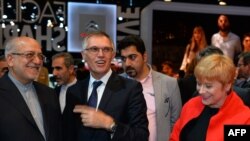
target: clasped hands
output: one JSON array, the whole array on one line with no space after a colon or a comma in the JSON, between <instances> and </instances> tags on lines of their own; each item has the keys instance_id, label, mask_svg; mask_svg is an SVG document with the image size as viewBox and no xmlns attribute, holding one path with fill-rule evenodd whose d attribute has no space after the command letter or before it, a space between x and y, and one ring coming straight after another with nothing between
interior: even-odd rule
<instances>
[{"instance_id":1,"label":"clasped hands","mask_svg":"<svg viewBox=\"0 0 250 141\"><path fill-rule=\"evenodd\" d=\"M81 118L81 120L83 124L85 127L98 128L103 128L107 130L109 130L114 121L114 119L113 118L102 111L100 110L96 110L96 108L91 107L84 105L76 105L74 109L73 110L74 113L79 113Z\"/></svg>"}]
</instances>

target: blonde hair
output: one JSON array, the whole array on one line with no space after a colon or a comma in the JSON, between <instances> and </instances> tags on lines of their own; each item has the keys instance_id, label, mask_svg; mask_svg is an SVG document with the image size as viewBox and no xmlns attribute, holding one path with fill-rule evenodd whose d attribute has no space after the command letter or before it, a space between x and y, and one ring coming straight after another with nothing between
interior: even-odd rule
<instances>
[{"instance_id":1,"label":"blonde hair","mask_svg":"<svg viewBox=\"0 0 250 141\"><path fill-rule=\"evenodd\" d=\"M205 33L202 27L200 26L195 26L193 30L191 45L191 50L195 52L199 51L206 47L207 45L207 43ZM196 42L194 39L194 33L197 32L201 34L201 37L200 42Z\"/></svg>"},{"instance_id":2,"label":"blonde hair","mask_svg":"<svg viewBox=\"0 0 250 141\"><path fill-rule=\"evenodd\" d=\"M196 78L201 81L205 79L208 80L216 80L220 82L223 85L230 83L232 84L234 81L234 80L236 73L236 68L232 60L228 57L224 55L214 54L206 57L205 57L199 61L196 67L194 73Z\"/></svg>"}]
</instances>

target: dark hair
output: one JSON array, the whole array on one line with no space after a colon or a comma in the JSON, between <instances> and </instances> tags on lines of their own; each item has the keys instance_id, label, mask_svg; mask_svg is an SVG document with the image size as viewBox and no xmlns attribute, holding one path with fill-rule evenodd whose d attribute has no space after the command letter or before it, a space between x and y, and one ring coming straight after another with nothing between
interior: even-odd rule
<instances>
[{"instance_id":1,"label":"dark hair","mask_svg":"<svg viewBox=\"0 0 250 141\"><path fill-rule=\"evenodd\" d=\"M145 46L143 40L139 37L134 35L131 35L127 36L119 42L118 46L117 46L119 50L120 51L128 47L133 45L134 46L136 47L137 51L141 53L143 55L145 52L146 51Z\"/></svg>"},{"instance_id":2,"label":"dark hair","mask_svg":"<svg viewBox=\"0 0 250 141\"><path fill-rule=\"evenodd\" d=\"M172 68L174 67L173 63L170 61L165 61L160 65L167 65Z\"/></svg>"},{"instance_id":3,"label":"dark hair","mask_svg":"<svg viewBox=\"0 0 250 141\"><path fill-rule=\"evenodd\" d=\"M250 37L250 32L244 34L242 39L244 40L246 37Z\"/></svg>"},{"instance_id":4,"label":"dark hair","mask_svg":"<svg viewBox=\"0 0 250 141\"><path fill-rule=\"evenodd\" d=\"M241 53L238 57L238 58L242 58L243 60L244 65L246 65L250 64L250 52L245 52Z\"/></svg>"},{"instance_id":5,"label":"dark hair","mask_svg":"<svg viewBox=\"0 0 250 141\"><path fill-rule=\"evenodd\" d=\"M207 56L214 54L218 54L223 55L224 54L222 50L220 48L213 46L207 46L207 47L200 51L198 55L197 56L198 61L199 60L204 57Z\"/></svg>"},{"instance_id":6,"label":"dark hair","mask_svg":"<svg viewBox=\"0 0 250 141\"><path fill-rule=\"evenodd\" d=\"M56 59L57 58L62 58L60 57L64 58L64 63L67 68L68 68L72 65L74 65L74 61L73 57L70 53L66 52L62 52L58 53L52 56L52 61Z\"/></svg>"}]
</instances>

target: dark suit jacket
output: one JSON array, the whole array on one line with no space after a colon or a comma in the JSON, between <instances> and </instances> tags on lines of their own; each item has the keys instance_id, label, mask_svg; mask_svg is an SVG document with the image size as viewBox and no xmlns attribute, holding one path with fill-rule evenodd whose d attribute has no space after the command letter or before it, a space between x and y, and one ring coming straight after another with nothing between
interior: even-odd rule
<instances>
[{"instance_id":1,"label":"dark suit jacket","mask_svg":"<svg viewBox=\"0 0 250 141\"><path fill-rule=\"evenodd\" d=\"M62 86L56 86L54 89L58 98L59 98L61 87Z\"/></svg>"},{"instance_id":2,"label":"dark suit jacket","mask_svg":"<svg viewBox=\"0 0 250 141\"><path fill-rule=\"evenodd\" d=\"M235 91L242 100L246 106L247 105L249 108L250 106L250 88L242 88L235 86L233 86L234 91Z\"/></svg>"},{"instance_id":3,"label":"dark suit jacket","mask_svg":"<svg viewBox=\"0 0 250 141\"><path fill-rule=\"evenodd\" d=\"M144 97L142 93L142 88L141 83L119 76L113 72L108 81L103 94L101 101L99 105L99 110L101 110L114 118L118 126L112 139L112 141L148 141L149 132L148 131L148 121L146 113L146 103ZM87 105L87 97L89 78L82 81L79 81L74 85L69 88L67 92L67 104L63 116L64 130L63 135L65 135L63 139L66 141L110 141L111 139L110 133L104 129L96 129L92 128L84 127L81 121L79 114L74 114L73 109L76 104L80 104Z\"/></svg>"},{"instance_id":4,"label":"dark suit jacket","mask_svg":"<svg viewBox=\"0 0 250 141\"><path fill-rule=\"evenodd\" d=\"M196 90L196 79L194 75L192 75L182 78L178 79L178 83L181 95L182 102L182 106L183 105L189 100L193 97L193 94Z\"/></svg>"},{"instance_id":5,"label":"dark suit jacket","mask_svg":"<svg viewBox=\"0 0 250 141\"><path fill-rule=\"evenodd\" d=\"M4 75L0 80L0 114L1 112L0 121L0 140L3 141L45 141L45 140L40 131L35 121L32 116L32 115L21 94L17 88L7 75ZM44 126L47 141L61 141L61 135L60 131L61 125L61 116L58 101L53 90L46 86L38 83L37 82L33 82L39 101L41 108L43 116Z\"/></svg>"}]
</instances>

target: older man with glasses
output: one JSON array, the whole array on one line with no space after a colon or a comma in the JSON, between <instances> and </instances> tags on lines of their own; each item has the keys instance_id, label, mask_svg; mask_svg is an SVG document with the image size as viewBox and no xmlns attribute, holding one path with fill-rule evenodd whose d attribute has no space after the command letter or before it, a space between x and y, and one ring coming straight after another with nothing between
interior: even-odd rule
<instances>
[{"instance_id":1,"label":"older man with glasses","mask_svg":"<svg viewBox=\"0 0 250 141\"><path fill-rule=\"evenodd\" d=\"M0 112L2 115L0 118L0 140L16 141L21 140L44 141L61 141L61 132L60 134L61 122L60 124L61 117L59 104L55 93L52 89L44 85L34 81L37 77L45 59L45 57L42 53L41 47L37 41L29 37L22 36L20 37L15 37L9 40L8 41L5 47L5 55L9 70L8 74L3 76L0 80Z\"/></svg>"}]
</instances>

